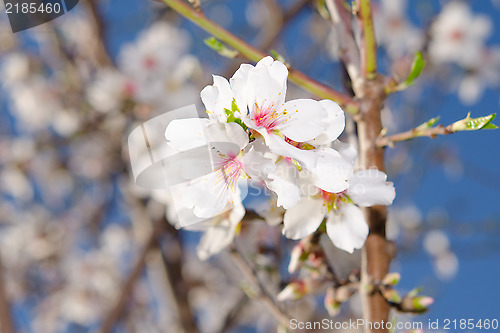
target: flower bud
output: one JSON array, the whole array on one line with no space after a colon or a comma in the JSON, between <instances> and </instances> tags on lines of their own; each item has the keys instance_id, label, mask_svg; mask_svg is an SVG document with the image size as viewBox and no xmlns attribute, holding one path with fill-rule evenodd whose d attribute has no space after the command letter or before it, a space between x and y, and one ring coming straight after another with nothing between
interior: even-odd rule
<instances>
[{"instance_id":1,"label":"flower bud","mask_svg":"<svg viewBox=\"0 0 500 333\"><path fill-rule=\"evenodd\" d=\"M382 288L381 291L384 298L388 301L392 303L400 303L401 301L401 297L398 292L394 289L390 288Z\"/></svg>"},{"instance_id":2,"label":"flower bud","mask_svg":"<svg viewBox=\"0 0 500 333\"><path fill-rule=\"evenodd\" d=\"M390 273L386 275L382 281L382 284L385 285L393 286L397 284L399 281L401 277L400 273Z\"/></svg>"},{"instance_id":3,"label":"flower bud","mask_svg":"<svg viewBox=\"0 0 500 333\"><path fill-rule=\"evenodd\" d=\"M339 314L341 306L341 302L336 301L336 293L334 288L330 286L327 290L324 300L324 305L330 316L335 316Z\"/></svg>"},{"instance_id":4,"label":"flower bud","mask_svg":"<svg viewBox=\"0 0 500 333\"><path fill-rule=\"evenodd\" d=\"M421 311L426 311L429 305L433 304L434 300L433 298L425 296L418 296L413 299L413 305L416 310Z\"/></svg>"},{"instance_id":5,"label":"flower bud","mask_svg":"<svg viewBox=\"0 0 500 333\"><path fill-rule=\"evenodd\" d=\"M303 262L307 259L309 253L305 251L302 242L294 246L294 247L291 252L291 256L290 261L288 268L289 273L293 273L297 272L300 267L301 267Z\"/></svg>"},{"instance_id":6,"label":"flower bud","mask_svg":"<svg viewBox=\"0 0 500 333\"><path fill-rule=\"evenodd\" d=\"M428 306L432 304L434 301L434 299L430 297L424 296L412 296L406 295L403 299L400 306L400 310L404 312L419 313L423 313L427 311L428 310Z\"/></svg>"},{"instance_id":7,"label":"flower bud","mask_svg":"<svg viewBox=\"0 0 500 333\"><path fill-rule=\"evenodd\" d=\"M352 295L353 296L356 291L356 289L348 285L344 285L335 289L335 294L334 296L336 301L341 303L346 301L350 299Z\"/></svg>"},{"instance_id":8,"label":"flower bud","mask_svg":"<svg viewBox=\"0 0 500 333\"><path fill-rule=\"evenodd\" d=\"M277 296L277 300L279 301L292 300L296 300L300 299L310 291L310 284L305 281L299 280L289 283Z\"/></svg>"}]
</instances>

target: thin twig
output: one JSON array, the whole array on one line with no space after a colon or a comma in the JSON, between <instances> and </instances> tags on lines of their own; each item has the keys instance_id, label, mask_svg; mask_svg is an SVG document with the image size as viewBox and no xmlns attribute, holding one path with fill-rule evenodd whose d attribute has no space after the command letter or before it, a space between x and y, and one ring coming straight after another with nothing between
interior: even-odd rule
<instances>
[{"instance_id":1,"label":"thin twig","mask_svg":"<svg viewBox=\"0 0 500 333\"><path fill-rule=\"evenodd\" d=\"M155 232L152 232L147 241L143 246L142 251L134 266L121 289L120 295L108 315L105 316L105 320L99 333L110 333L114 326L121 316L126 306L136 282L140 277L144 269L147 256L156 241L156 237Z\"/></svg>"},{"instance_id":2,"label":"thin twig","mask_svg":"<svg viewBox=\"0 0 500 333\"><path fill-rule=\"evenodd\" d=\"M326 4L331 16L332 23L336 31L340 46L340 57L345 65L350 78L353 83L353 86L357 86L360 79L360 55L358 46L355 40L354 33L352 27L352 15L344 6L344 0L326 0Z\"/></svg>"},{"instance_id":3,"label":"thin twig","mask_svg":"<svg viewBox=\"0 0 500 333\"><path fill-rule=\"evenodd\" d=\"M357 8L357 13L360 24L362 35L361 60L361 69L363 77L367 79L373 79L376 74L377 70L376 43L373 23L370 0L356 0Z\"/></svg>"},{"instance_id":4,"label":"thin twig","mask_svg":"<svg viewBox=\"0 0 500 333\"><path fill-rule=\"evenodd\" d=\"M280 307L276 302L275 298L271 296L265 287L262 283L258 278L255 271L250 267L246 260L243 256L234 245L230 250L230 252L234 261L254 290L258 293L257 295L262 302L275 317L280 323L286 327L289 327L291 318Z\"/></svg>"},{"instance_id":5,"label":"thin twig","mask_svg":"<svg viewBox=\"0 0 500 333\"><path fill-rule=\"evenodd\" d=\"M388 136L381 136L377 138L376 143L377 147L392 147L398 142L410 140L414 138L421 137L425 137L434 138L438 135L446 135L451 134L456 132L451 130L451 125L447 126L439 125L437 126L422 130L414 129L409 130L405 132L400 133Z\"/></svg>"},{"instance_id":6,"label":"thin twig","mask_svg":"<svg viewBox=\"0 0 500 333\"><path fill-rule=\"evenodd\" d=\"M95 34L94 36L96 41L96 59L100 65L107 66L113 66L113 62L111 57L106 46L106 27L103 19L99 10L97 0L88 0L87 3L91 17L91 20L94 26Z\"/></svg>"},{"instance_id":7,"label":"thin twig","mask_svg":"<svg viewBox=\"0 0 500 333\"><path fill-rule=\"evenodd\" d=\"M181 0L161 0L181 15L193 22L222 42L227 44L237 50L243 56L252 61L256 62L268 55L257 49L228 31L209 19L201 12L195 10L190 6ZM354 101L351 97L343 93L337 91L313 79L301 72L293 68L289 68L289 72L288 79L293 83L312 93L320 98L331 99L343 106L345 111L355 114L358 109L358 103Z\"/></svg>"},{"instance_id":8,"label":"thin twig","mask_svg":"<svg viewBox=\"0 0 500 333\"><path fill-rule=\"evenodd\" d=\"M183 275L183 268L182 245L179 239L178 231L164 219L163 223L165 227L165 234L171 236L167 241L169 246L177 255L166 255L166 252L161 247L161 243L158 244L161 250L162 259L170 287L173 292L174 301L178 311L179 321L185 333L197 333L198 330L193 312L188 298L189 294L189 281L187 281Z\"/></svg>"}]
</instances>

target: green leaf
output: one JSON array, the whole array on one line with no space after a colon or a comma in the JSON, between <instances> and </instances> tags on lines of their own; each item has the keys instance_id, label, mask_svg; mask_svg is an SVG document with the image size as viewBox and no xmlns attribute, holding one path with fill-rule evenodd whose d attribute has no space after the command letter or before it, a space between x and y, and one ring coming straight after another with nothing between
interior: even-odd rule
<instances>
[{"instance_id":1,"label":"green leaf","mask_svg":"<svg viewBox=\"0 0 500 333\"><path fill-rule=\"evenodd\" d=\"M238 51L227 48L226 46L214 37L210 37L205 39L204 38L204 43L209 47L220 54L221 55L228 58L234 58L238 55Z\"/></svg>"},{"instance_id":2,"label":"green leaf","mask_svg":"<svg viewBox=\"0 0 500 333\"><path fill-rule=\"evenodd\" d=\"M469 112L467 117L452 124L451 127L451 131L455 132L460 131L470 131L484 129L492 129L499 128L495 124L491 123L497 114L489 114L491 115L475 118L471 118Z\"/></svg>"},{"instance_id":3,"label":"green leaf","mask_svg":"<svg viewBox=\"0 0 500 333\"><path fill-rule=\"evenodd\" d=\"M414 81L416 79L419 77L425 65L425 62L421 53L422 52L417 52L414 57L409 76L407 77L406 82L405 81L406 86L410 86Z\"/></svg>"},{"instance_id":4,"label":"green leaf","mask_svg":"<svg viewBox=\"0 0 500 333\"><path fill-rule=\"evenodd\" d=\"M234 116L235 112L240 112L235 100L234 98L231 105L231 110L224 108L224 110L227 116L227 123L233 122L238 124L239 125L246 131L248 128L243 122L239 117L238 119L235 115Z\"/></svg>"},{"instance_id":5,"label":"green leaf","mask_svg":"<svg viewBox=\"0 0 500 333\"><path fill-rule=\"evenodd\" d=\"M421 131L426 130L435 126L435 124L439 121L440 117L438 116L431 119L426 122L423 123L414 129L417 131Z\"/></svg>"}]
</instances>

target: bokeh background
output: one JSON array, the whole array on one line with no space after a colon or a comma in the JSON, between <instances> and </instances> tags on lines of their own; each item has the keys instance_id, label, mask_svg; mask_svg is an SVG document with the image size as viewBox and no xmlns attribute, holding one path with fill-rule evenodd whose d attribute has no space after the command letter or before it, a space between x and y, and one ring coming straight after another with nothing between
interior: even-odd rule
<instances>
[{"instance_id":1,"label":"bokeh background","mask_svg":"<svg viewBox=\"0 0 500 333\"><path fill-rule=\"evenodd\" d=\"M209 35L160 3L146 0L83 0L71 12L47 24L13 35L4 9L0 15L0 196L0 320L3 332L276 332L276 322L255 300L247 298L241 276L225 251L202 263L195 255L200 233L172 228L166 221L163 195L136 187L130 172L127 142L129 132L144 121L178 107L195 104L201 109L200 90L212 82L212 73L230 77L244 59L225 59L202 43ZM397 316L397 320L500 319L498 309L500 265L500 176L499 131L485 130L430 139L422 137L387 149L388 178L396 184L397 197L390 211L388 233L400 249L391 269L402 273L401 290L422 286L425 294L436 298L429 312L421 316ZM422 51L428 65L414 86L389 98L384 110L384 125L390 134L408 130L437 115L445 125L465 117L468 111L475 117L497 112L500 102L500 1L416 1L388 0L373 2L381 72L404 77L416 51ZM282 0L209 0L200 2L207 16L247 41L267 51L274 49L295 67L338 90L350 91L344 69L338 59L338 42L320 1ZM289 278L285 272L293 242L281 238L279 228L252 221L245 223L237 240L251 262L260 268L260 275L276 293ZM309 319L329 318L319 299L309 295L305 300L286 305L288 310ZM343 321L361 315L361 304L355 297L335 320ZM306 92L291 85L287 99L312 97ZM356 261L339 255L337 261Z\"/></svg>"}]
</instances>

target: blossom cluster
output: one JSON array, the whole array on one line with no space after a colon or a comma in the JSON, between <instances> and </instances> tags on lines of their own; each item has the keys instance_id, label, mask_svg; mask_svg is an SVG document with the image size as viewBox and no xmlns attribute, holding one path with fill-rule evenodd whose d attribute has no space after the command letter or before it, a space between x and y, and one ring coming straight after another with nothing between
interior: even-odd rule
<instances>
[{"instance_id":1,"label":"blossom cluster","mask_svg":"<svg viewBox=\"0 0 500 333\"><path fill-rule=\"evenodd\" d=\"M243 64L229 81L219 76L213 76L214 84L202 89L201 96L209 118L193 118L173 120L166 129L165 136L170 147L181 153L197 147L208 146L210 153L208 172L202 176L190 180L185 186L181 200L184 207L192 210L197 217L207 219L209 227L198 250L200 257L207 258L231 243L238 225L245 215L239 183L249 179L267 188L276 202L276 207L284 209L283 224L283 234L290 239L301 239L315 232L324 223L327 234L335 246L348 252L361 248L368 234L368 227L360 207L391 204L395 196L394 186L383 172L373 169L354 171L356 154L352 148L338 140L345 127L344 113L338 104L330 100L300 99L285 101L288 70L284 64L266 56L255 65ZM182 162L183 156L190 159L190 154L180 154L178 163L188 165L188 160Z\"/></svg>"}]
</instances>

